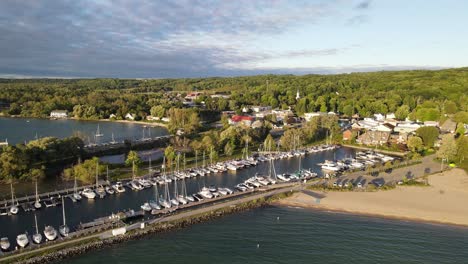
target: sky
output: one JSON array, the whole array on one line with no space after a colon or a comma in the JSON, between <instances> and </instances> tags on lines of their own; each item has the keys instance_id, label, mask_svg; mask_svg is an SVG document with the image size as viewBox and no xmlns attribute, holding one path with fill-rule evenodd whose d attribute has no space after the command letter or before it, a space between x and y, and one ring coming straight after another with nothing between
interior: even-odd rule
<instances>
[{"instance_id":1,"label":"sky","mask_svg":"<svg viewBox=\"0 0 468 264\"><path fill-rule=\"evenodd\" d=\"M411 69L436 69L468 66L468 1L452 0L226 0L219 1L203 0L36 0L0 0L0 77L87 77L144 78L232 76L274 73L300 74L317 73L340 73L364 71Z\"/></svg>"}]
</instances>

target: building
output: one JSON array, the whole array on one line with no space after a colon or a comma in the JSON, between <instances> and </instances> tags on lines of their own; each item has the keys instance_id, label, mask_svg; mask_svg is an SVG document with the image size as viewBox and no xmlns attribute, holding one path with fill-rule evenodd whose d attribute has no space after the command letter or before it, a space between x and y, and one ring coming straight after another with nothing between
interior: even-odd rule
<instances>
[{"instance_id":1,"label":"building","mask_svg":"<svg viewBox=\"0 0 468 264\"><path fill-rule=\"evenodd\" d=\"M390 136L390 132L378 131L368 131L358 137L356 141L357 143L367 145L382 145L388 143Z\"/></svg>"},{"instance_id":2,"label":"building","mask_svg":"<svg viewBox=\"0 0 468 264\"><path fill-rule=\"evenodd\" d=\"M198 99L198 97L203 93L199 92L192 92L188 93L185 97L185 100L190 101L192 101Z\"/></svg>"},{"instance_id":3,"label":"building","mask_svg":"<svg viewBox=\"0 0 468 264\"><path fill-rule=\"evenodd\" d=\"M373 130L378 131L386 132L390 132L391 133L394 129L396 127L391 124L387 123L384 124L381 124L374 128Z\"/></svg>"},{"instance_id":4,"label":"building","mask_svg":"<svg viewBox=\"0 0 468 264\"><path fill-rule=\"evenodd\" d=\"M270 111L272 109L271 106L252 106L251 108L253 112L257 113L261 112Z\"/></svg>"},{"instance_id":5,"label":"building","mask_svg":"<svg viewBox=\"0 0 468 264\"><path fill-rule=\"evenodd\" d=\"M424 126L426 126L439 127L439 122L435 121L425 121L424 124Z\"/></svg>"},{"instance_id":6,"label":"building","mask_svg":"<svg viewBox=\"0 0 468 264\"><path fill-rule=\"evenodd\" d=\"M128 113L125 115L125 119L132 120L136 119L135 118L135 115L130 113Z\"/></svg>"},{"instance_id":7,"label":"building","mask_svg":"<svg viewBox=\"0 0 468 264\"><path fill-rule=\"evenodd\" d=\"M272 114L275 114L277 119L277 121L282 121L286 119L290 116L294 116L294 114L291 109L286 109L288 110L272 110Z\"/></svg>"},{"instance_id":8,"label":"building","mask_svg":"<svg viewBox=\"0 0 468 264\"><path fill-rule=\"evenodd\" d=\"M250 127L254 121L254 118L250 116L238 115L233 115L228 121L228 122L230 125L234 125L243 124Z\"/></svg>"},{"instance_id":9,"label":"building","mask_svg":"<svg viewBox=\"0 0 468 264\"><path fill-rule=\"evenodd\" d=\"M50 113L50 117L53 118L67 118L68 116L68 111L66 110L54 110Z\"/></svg>"},{"instance_id":10,"label":"building","mask_svg":"<svg viewBox=\"0 0 468 264\"><path fill-rule=\"evenodd\" d=\"M447 119L442 125L440 128L442 133L451 133L453 134L456 130L456 126L457 126L456 122L452 121L451 119Z\"/></svg>"},{"instance_id":11,"label":"building","mask_svg":"<svg viewBox=\"0 0 468 264\"><path fill-rule=\"evenodd\" d=\"M406 122L402 123L398 123L396 127L394 128L394 132L401 133L403 133L408 134L416 131L417 129L421 127L419 124L415 123L409 123Z\"/></svg>"},{"instance_id":12,"label":"building","mask_svg":"<svg viewBox=\"0 0 468 264\"><path fill-rule=\"evenodd\" d=\"M352 135L353 135L352 131L349 129L348 129L344 131L343 134L343 139L344 141L348 141L352 139Z\"/></svg>"},{"instance_id":13,"label":"building","mask_svg":"<svg viewBox=\"0 0 468 264\"><path fill-rule=\"evenodd\" d=\"M312 112L308 113L304 113L304 118L306 121L310 121L312 118L320 116L325 116L328 114L325 112Z\"/></svg>"}]
</instances>

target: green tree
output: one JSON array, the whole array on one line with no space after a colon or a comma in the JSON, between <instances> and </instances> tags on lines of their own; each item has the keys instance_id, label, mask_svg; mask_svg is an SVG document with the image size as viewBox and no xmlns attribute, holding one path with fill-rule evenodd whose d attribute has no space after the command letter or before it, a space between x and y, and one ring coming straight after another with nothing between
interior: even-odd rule
<instances>
[{"instance_id":1,"label":"green tree","mask_svg":"<svg viewBox=\"0 0 468 264\"><path fill-rule=\"evenodd\" d=\"M268 134L264 141L264 147L266 151L274 151L276 149L276 145L275 141L271 135L272 134Z\"/></svg>"},{"instance_id":2,"label":"green tree","mask_svg":"<svg viewBox=\"0 0 468 264\"><path fill-rule=\"evenodd\" d=\"M438 128L430 126L423 126L425 127L421 127L416 130L416 134L421 138L425 146L426 147L430 148L433 147L435 140L437 140L438 136L439 136L439 132Z\"/></svg>"},{"instance_id":3,"label":"green tree","mask_svg":"<svg viewBox=\"0 0 468 264\"><path fill-rule=\"evenodd\" d=\"M175 159L176 155L174 147L173 147L170 145L165 148L164 155L165 155L168 168L171 168L172 164L173 166L173 162Z\"/></svg>"},{"instance_id":4,"label":"green tree","mask_svg":"<svg viewBox=\"0 0 468 264\"><path fill-rule=\"evenodd\" d=\"M452 161L455 159L457 152L457 145L454 137L450 134L446 134L442 136L441 144L436 154L438 158L442 159L447 158Z\"/></svg>"},{"instance_id":5,"label":"green tree","mask_svg":"<svg viewBox=\"0 0 468 264\"><path fill-rule=\"evenodd\" d=\"M423 148L423 142L421 138L417 136L413 136L408 139L407 144L408 148L413 152L420 152Z\"/></svg>"},{"instance_id":6,"label":"green tree","mask_svg":"<svg viewBox=\"0 0 468 264\"><path fill-rule=\"evenodd\" d=\"M409 106L405 105L401 105L396 111L395 114L395 118L398 120L405 120L408 116L410 112L410 110Z\"/></svg>"},{"instance_id":7,"label":"green tree","mask_svg":"<svg viewBox=\"0 0 468 264\"><path fill-rule=\"evenodd\" d=\"M158 105L151 107L150 112L153 117L157 117L161 118L164 117L166 111L164 107L161 105Z\"/></svg>"},{"instance_id":8,"label":"green tree","mask_svg":"<svg viewBox=\"0 0 468 264\"><path fill-rule=\"evenodd\" d=\"M224 152L227 157L228 155L228 157L232 155L234 151L234 144L230 141L229 141L225 144L224 148Z\"/></svg>"}]
</instances>

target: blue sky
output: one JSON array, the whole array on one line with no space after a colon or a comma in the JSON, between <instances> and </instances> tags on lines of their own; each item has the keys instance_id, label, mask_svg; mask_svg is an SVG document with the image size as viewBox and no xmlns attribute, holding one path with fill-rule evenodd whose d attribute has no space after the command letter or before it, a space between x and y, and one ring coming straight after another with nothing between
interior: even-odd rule
<instances>
[{"instance_id":1,"label":"blue sky","mask_svg":"<svg viewBox=\"0 0 468 264\"><path fill-rule=\"evenodd\" d=\"M333 73L380 70L463 67L468 65L468 1L447 0L443 1L357 0L280 0L234 1L190 0L178 1L82 0L41 1L1 0L0 8L0 77L105 77L138 78L228 76L274 73Z\"/></svg>"}]
</instances>

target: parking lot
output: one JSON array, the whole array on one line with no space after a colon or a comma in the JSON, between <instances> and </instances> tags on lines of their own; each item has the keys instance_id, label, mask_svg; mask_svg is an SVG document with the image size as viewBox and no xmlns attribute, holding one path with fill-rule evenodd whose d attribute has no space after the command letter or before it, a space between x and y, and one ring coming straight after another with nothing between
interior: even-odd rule
<instances>
[{"instance_id":1,"label":"parking lot","mask_svg":"<svg viewBox=\"0 0 468 264\"><path fill-rule=\"evenodd\" d=\"M391 184L396 183L406 177L408 179L418 178L432 173L441 172L441 164L433 160L436 156L432 155L423 158L421 163L387 171L374 172L371 176L367 171L361 171L349 173L345 173L338 177L330 179L323 179L314 184L320 185L327 184L328 186L341 187L345 188L350 186L351 184L356 187L360 187L364 188L370 184L373 184L377 186L381 186L385 184ZM361 186L357 186L360 182Z\"/></svg>"}]
</instances>

